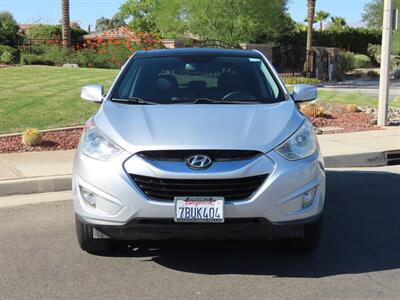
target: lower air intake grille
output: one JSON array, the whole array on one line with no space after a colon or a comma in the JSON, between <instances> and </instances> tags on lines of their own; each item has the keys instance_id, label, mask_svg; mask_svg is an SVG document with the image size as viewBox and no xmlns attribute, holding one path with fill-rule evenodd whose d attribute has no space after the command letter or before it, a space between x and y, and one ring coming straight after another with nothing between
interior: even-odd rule
<instances>
[{"instance_id":1,"label":"lower air intake grille","mask_svg":"<svg viewBox=\"0 0 400 300\"><path fill-rule=\"evenodd\" d=\"M396 152L398 151L394 152L390 152L386 154L387 164L388 165L400 165L400 152Z\"/></svg>"},{"instance_id":2,"label":"lower air intake grille","mask_svg":"<svg viewBox=\"0 0 400 300\"><path fill-rule=\"evenodd\" d=\"M131 177L140 189L151 199L156 200L173 201L176 196L223 196L227 201L244 200L251 196L261 185L265 180L268 175L262 175L249 177L230 179L164 179L130 174Z\"/></svg>"}]
</instances>

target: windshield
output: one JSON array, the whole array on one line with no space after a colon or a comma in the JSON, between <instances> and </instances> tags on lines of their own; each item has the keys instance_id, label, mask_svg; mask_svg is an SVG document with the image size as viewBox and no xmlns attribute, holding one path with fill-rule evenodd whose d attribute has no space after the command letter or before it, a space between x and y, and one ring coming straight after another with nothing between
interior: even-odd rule
<instances>
[{"instance_id":1,"label":"windshield","mask_svg":"<svg viewBox=\"0 0 400 300\"><path fill-rule=\"evenodd\" d=\"M119 100L130 100L135 104L144 104L146 100L148 104L200 103L271 103L286 100L274 76L262 60L258 58L204 55L191 56L187 55L172 56L132 59L115 86L111 94L112 99Z\"/></svg>"}]
</instances>

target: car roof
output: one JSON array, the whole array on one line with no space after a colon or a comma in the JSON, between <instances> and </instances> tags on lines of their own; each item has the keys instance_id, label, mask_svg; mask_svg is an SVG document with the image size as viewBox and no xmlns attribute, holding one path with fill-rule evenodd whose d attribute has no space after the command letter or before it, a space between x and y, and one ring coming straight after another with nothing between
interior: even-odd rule
<instances>
[{"instance_id":1,"label":"car roof","mask_svg":"<svg viewBox=\"0 0 400 300\"><path fill-rule=\"evenodd\" d=\"M247 50L233 49L211 48L177 48L175 49L168 49L146 50L145 51L141 50L136 52L135 55L136 58L145 57L176 56L179 55L207 55L230 56L248 57L257 58L261 58L261 55L257 51Z\"/></svg>"}]
</instances>

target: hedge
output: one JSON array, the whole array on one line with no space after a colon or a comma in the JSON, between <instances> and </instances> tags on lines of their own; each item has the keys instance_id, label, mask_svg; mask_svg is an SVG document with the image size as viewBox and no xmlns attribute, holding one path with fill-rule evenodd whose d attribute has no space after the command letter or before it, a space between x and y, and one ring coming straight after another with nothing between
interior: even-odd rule
<instances>
[{"instance_id":1,"label":"hedge","mask_svg":"<svg viewBox=\"0 0 400 300\"><path fill-rule=\"evenodd\" d=\"M61 40L62 33L61 29L61 25L51 25L40 24L32 26L28 29L26 33L26 37L29 39L55 39L60 38ZM78 28L71 28L71 38L73 43L74 43L80 39L83 35L87 34L87 33L84 29Z\"/></svg>"},{"instance_id":2,"label":"hedge","mask_svg":"<svg viewBox=\"0 0 400 300\"><path fill-rule=\"evenodd\" d=\"M381 31L361 28L346 27L340 30L332 30L328 29L321 31L323 32L317 31L313 32L313 46L335 47L356 53L364 54L368 55L368 44L381 44ZM306 46L307 31L298 31L300 32L295 32L280 41L281 45L297 45Z\"/></svg>"}]
</instances>

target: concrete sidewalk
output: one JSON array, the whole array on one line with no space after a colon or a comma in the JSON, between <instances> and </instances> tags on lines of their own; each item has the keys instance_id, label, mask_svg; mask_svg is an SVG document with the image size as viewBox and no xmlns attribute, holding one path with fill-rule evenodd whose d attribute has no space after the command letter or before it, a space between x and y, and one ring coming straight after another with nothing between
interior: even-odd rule
<instances>
[{"instance_id":1,"label":"concrete sidewalk","mask_svg":"<svg viewBox=\"0 0 400 300\"><path fill-rule=\"evenodd\" d=\"M326 166L331 168L344 167L374 167L387 165L388 157L390 160L390 154L400 153L400 127L387 127L385 130L369 131L349 133L333 134L322 135L318 136L322 152L324 156Z\"/></svg>"},{"instance_id":2,"label":"concrete sidewalk","mask_svg":"<svg viewBox=\"0 0 400 300\"><path fill-rule=\"evenodd\" d=\"M65 151L31 152L22 153L0 154L0 197L22 194L30 194L63 191L71 189L71 175L73 158L75 151ZM387 164L387 153L400 152L400 128L389 128L385 130L352 133L319 135L319 140L322 152L325 158L326 167L330 168L341 167L370 167L383 166Z\"/></svg>"},{"instance_id":3,"label":"concrete sidewalk","mask_svg":"<svg viewBox=\"0 0 400 300\"><path fill-rule=\"evenodd\" d=\"M69 151L26 152L22 153L0 154L0 197L13 195L63 191L71 189L71 182L72 164L75 151L71 150Z\"/></svg>"}]
</instances>

